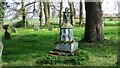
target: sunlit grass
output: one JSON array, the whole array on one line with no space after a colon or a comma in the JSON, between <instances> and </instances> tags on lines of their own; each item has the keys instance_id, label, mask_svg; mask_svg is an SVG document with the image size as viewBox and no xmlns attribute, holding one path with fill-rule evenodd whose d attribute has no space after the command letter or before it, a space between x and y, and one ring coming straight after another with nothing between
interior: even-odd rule
<instances>
[{"instance_id":1,"label":"sunlit grass","mask_svg":"<svg viewBox=\"0 0 120 68\"><path fill-rule=\"evenodd\" d=\"M59 39L59 30L51 31L46 30L48 29L41 29L38 31L34 31L33 29L17 28L17 33L13 33L9 30L10 34L11 32L12 39L10 40L5 40L3 39L4 48L3 53L3 65L24 66L31 66L38 65L35 63L38 58L43 56L44 55L48 54L50 50L52 50L54 47L54 42L58 41ZM89 60L86 60L86 63L82 65L85 65L115 65L116 61L117 52L117 48L118 44L117 45L118 39L118 28L117 26L115 27L104 27L104 33L105 37L107 40L105 42L101 43L98 42L90 44L86 43L79 43L79 49L83 51L85 51L89 53ZM82 39L84 32L84 27L76 27L75 26L74 31L75 40L80 41Z\"/></svg>"}]
</instances>

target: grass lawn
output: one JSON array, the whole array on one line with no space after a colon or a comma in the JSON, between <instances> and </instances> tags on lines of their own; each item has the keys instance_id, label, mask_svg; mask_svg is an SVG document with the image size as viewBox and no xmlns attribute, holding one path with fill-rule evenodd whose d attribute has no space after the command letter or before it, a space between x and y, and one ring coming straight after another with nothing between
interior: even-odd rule
<instances>
[{"instance_id":1,"label":"grass lawn","mask_svg":"<svg viewBox=\"0 0 120 68\"><path fill-rule=\"evenodd\" d=\"M2 41L4 45L3 56L2 55L3 61L3 66L31 66L38 65L37 63L36 65L36 60L44 55L48 54L50 50L52 50L54 46L54 42L59 40L59 30L51 31L50 31L43 29L38 30L40 31L35 31L32 29L17 28L17 33L11 33L11 32L9 29L9 31L11 34L12 38L11 40L5 40L3 39ZM89 43L91 44L85 43L79 43L79 49L82 51L86 51L88 53L89 57L89 58L83 65L93 66L93 65L97 66L104 65L115 65L117 57L118 35L118 26L112 26L108 27L104 27L104 33L105 37L107 40L105 42L101 43L98 42L94 43ZM84 29L83 27L76 27L75 26L74 31L75 40L79 41L83 37Z\"/></svg>"}]
</instances>

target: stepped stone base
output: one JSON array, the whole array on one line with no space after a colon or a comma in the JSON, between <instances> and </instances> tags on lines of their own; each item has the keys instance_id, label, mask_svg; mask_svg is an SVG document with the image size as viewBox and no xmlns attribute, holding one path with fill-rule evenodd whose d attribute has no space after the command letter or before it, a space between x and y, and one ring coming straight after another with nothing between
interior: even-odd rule
<instances>
[{"instance_id":1,"label":"stepped stone base","mask_svg":"<svg viewBox=\"0 0 120 68\"><path fill-rule=\"evenodd\" d=\"M72 42L65 42L67 43L63 42L58 42L56 45L55 50L63 51L72 53L73 52L78 49L78 42L74 41Z\"/></svg>"},{"instance_id":2,"label":"stepped stone base","mask_svg":"<svg viewBox=\"0 0 120 68\"><path fill-rule=\"evenodd\" d=\"M48 55L51 56L74 56L76 52L78 49L73 52L67 52L63 51L55 50L50 51Z\"/></svg>"}]
</instances>

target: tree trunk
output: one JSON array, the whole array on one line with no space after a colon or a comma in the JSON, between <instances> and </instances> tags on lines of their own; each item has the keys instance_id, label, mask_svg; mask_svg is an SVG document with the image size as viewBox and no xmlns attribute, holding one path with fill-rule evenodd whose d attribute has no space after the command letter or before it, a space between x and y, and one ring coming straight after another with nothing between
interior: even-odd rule
<instances>
[{"instance_id":1,"label":"tree trunk","mask_svg":"<svg viewBox=\"0 0 120 68\"><path fill-rule=\"evenodd\" d=\"M4 2L0 2L0 24L4 23L3 22L4 16L5 13L3 12L5 11L4 6Z\"/></svg>"},{"instance_id":2,"label":"tree trunk","mask_svg":"<svg viewBox=\"0 0 120 68\"><path fill-rule=\"evenodd\" d=\"M50 25L50 8L49 4L51 4L47 2L43 2L44 6L44 10L45 18L45 24L46 26Z\"/></svg>"},{"instance_id":3,"label":"tree trunk","mask_svg":"<svg viewBox=\"0 0 120 68\"><path fill-rule=\"evenodd\" d=\"M42 0L40 0L40 11L39 15L40 27L42 24Z\"/></svg>"},{"instance_id":4,"label":"tree trunk","mask_svg":"<svg viewBox=\"0 0 120 68\"><path fill-rule=\"evenodd\" d=\"M48 27L50 24L50 4L49 0L48 0L47 4L48 10L48 24L49 22Z\"/></svg>"},{"instance_id":5,"label":"tree trunk","mask_svg":"<svg viewBox=\"0 0 120 68\"><path fill-rule=\"evenodd\" d=\"M25 11L24 0L22 0L22 23L23 25L21 26L26 27L26 15Z\"/></svg>"},{"instance_id":6,"label":"tree trunk","mask_svg":"<svg viewBox=\"0 0 120 68\"><path fill-rule=\"evenodd\" d=\"M62 0L61 0L60 5L59 17L59 26L61 29L62 21L62 10L63 4Z\"/></svg>"},{"instance_id":7,"label":"tree trunk","mask_svg":"<svg viewBox=\"0 0 120 68\"><path fill-rule=\"evenodd\" d=\"M84 39L83 37L82 41L91 42L100 41L104 41L103 31L102 20L102 13L101 6L100 2L85 2L86 16L86 23L85 28Z\"/></svg>"},{"instance_id":8,"label":"tree trunk","mask_svg":"<svg viewBox=\"0 0 120 68\"><path fill-rule=\"evenodd\" d=\"M95 18L98 18L94 21L97 23L96 28L97 37L97 41L104 41L105 37L104 39L103 30L103 26L102 15L103 13L102 12L101 3L99 2L97 2L96 5L98 8L96 9L98 13L97 15L96 13L97 17Z\"/></svg>"},{"instance_id":9,"label":"tree trunk","mask_svg":"<svg viewBox=\"0 0 120 68\"><path fill-rule=\"evenodd\" d=\"M70 14L71 24L74 25L75 24L74 19L74 3L72 2L68 2L70 7Z\"/></svg>"},{"instance_id":10,"label":"tree trunk","mask_svg":"<svg viewBox=\"0 0 120 68\"><path fill-rule=\"evenodd\" d=\"M79 18L79 26L81 26L83 18L83 12L82 5L83 7L82 0L80 0L80 4L79 7L80 11Z\"/></svg>"}]
</instances>

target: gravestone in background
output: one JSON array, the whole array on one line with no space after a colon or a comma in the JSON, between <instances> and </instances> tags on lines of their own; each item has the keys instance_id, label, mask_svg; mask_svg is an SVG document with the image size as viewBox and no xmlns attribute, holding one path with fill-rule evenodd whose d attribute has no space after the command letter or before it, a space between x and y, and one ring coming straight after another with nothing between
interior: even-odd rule
<instances>
[{"instance_id":1,"label":"gravestone in background","mask_svg":"<svg viewBox=\"0 0 120 68\"><path fill-rule=\"evenodd\" d=\"M34 23L34 30L38 30L37 31L39 30L39 25L41 24L37 23Z\"/></svg>"},{"instance_id":2,"label":"gravestone in background","mask_svg":"<svg viewBox=\"0 0 120 68\"><path fill-rule=\"evenodd\" d=\"M53 31L54 30L54 26L53 25L49 25L48 28L49 31Z\"/></svg>"},{"instance_id":3,"label":"gravestone in background","mask_svg":"<svg viewBox=\"0 0 120 68\"><path fill-rule=\"evenodd\" d=\"M55 43L56 46L55 47L53 51L50 51L49 55L50 54L55 54L67 56L69 55L73 55L74 54L74 50L75 52L78 48L78 42L74 40L73 26L71 25L70 18L70 12L68 8L66 8L64 13L63 11L63 23L60 30L60 41Z\"/></svg>"},{"instance_id":4,"label":"gravestone in background","mask_svg":"<svg viewBox=\"0 0 120 68\"><path fill-rule=\"evenodd\" d=\"M12 27L11 30L12 32L17 33L17 31L16 27Z\"/></svg>"}]
</instances>

